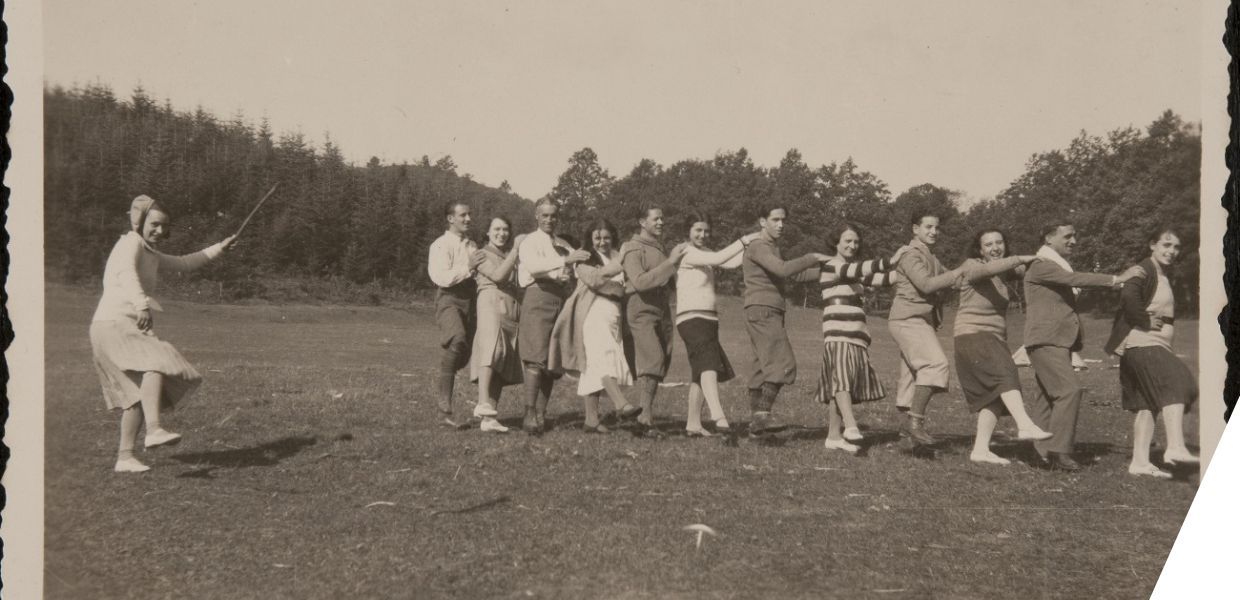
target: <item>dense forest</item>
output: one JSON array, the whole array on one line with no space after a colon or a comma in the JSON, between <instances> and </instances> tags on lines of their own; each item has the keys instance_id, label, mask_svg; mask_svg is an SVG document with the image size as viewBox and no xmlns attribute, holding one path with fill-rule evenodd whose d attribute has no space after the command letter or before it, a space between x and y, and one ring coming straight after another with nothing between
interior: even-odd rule
<instances>
[{"instance_id":1,"label":"dense forest","mask_svg":"<svg viewBox=\"0 0 1240 600\"><path fill-rule=\"evenodd\" d=\"M180 112L139 88L121 100L104 84L69 89L57 86L45 89L45 257L49 278L69 282L97 279L112 243L127 228L126 209L134 195L145 193L170 206L179 232L169 243L173 251L190 250L231 233L266 190L279 181L279 190L252 222L238 251L190 280L201 288L210 285L219 299L369 301L406 296L429 286L424 267L427 246L443 230L442 206L458 199L472 204L480 238L488 215L508 215L519 232L534 227L530 201L511 193L505 182L496 190L473 181L449 158L386 165L374 157L364 166L349 165L330 137L318 148L299 133L273 133L264 119L255 126L240 113L224 121L204 110ZM894 195L881 179L850 160L811 168L794 148L774 167L756 166L745 149L722 151L707 160L685 160L666 166L644 159L620 178L608 173L590 147L574 153L549 196L563 206L564 231L577 236L585 220L602 215L615 221L626 237L634 228L643 203L663 206L670 222L669 240L684 239L683 216L692 209L707 212L715 221L717 242L723 243L755 226L757 207L774 199L791 211L785 255L824 249L826 230L844 219L862 226L869 255L887 254L909 239L908 215L917 207L929 206L941 215L944 231L937 252L949 267L961 262L976 228L996 226L1006 230L1016 253L1035 252L1039 228L1049 220L1068 216L1076 225L1081 238L1073 261L1077 269L1116 272L1147 254L1144 238L1158 224L1174 224L1186 235L1177 293L1183 307L1196 310L1200 132L1168 110L1143 130L1124 128L1099 136L1083 132L1065 148L1034 154L1016 179L996 197L964 206L961 192L926 183ZM1115 295L1103 290L1082 296L1090 307L1108 309ZM799 300L813 304L813 289L798 289ZM735 290L736 276L730 275L721 284Z\"/></svg>"}]
</instances>

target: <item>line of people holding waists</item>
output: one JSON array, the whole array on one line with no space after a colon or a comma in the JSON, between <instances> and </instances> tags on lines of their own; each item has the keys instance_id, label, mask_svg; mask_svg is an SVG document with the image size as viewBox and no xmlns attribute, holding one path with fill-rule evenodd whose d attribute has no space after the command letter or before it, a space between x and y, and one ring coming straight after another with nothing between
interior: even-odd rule
<instances>
[{"instance_id":1,"label":"line of people holding waists","mask_svg":"<svg viewBox=\"0 0 1240 600\"><path fill-rule=\"evenodd\" d=\"M1083 342L1076 302L1080 287L1122 287L1121 301L1105 351L1119 356L1123 408L1135 413L1131 475L1170 477L1149 460L1156 414L1166 425L1165 463L1196 463L1183 438L1183 415L1196 400L1198 386L1186 365L1171 351L1176 315L1170 277L1181 249L1181 235L1165 227L1148 239L1149 257L1118 275L1074 272L1068 260L1076 244L1076 230L1068 221L1048 224L1036 254L1011 256L1003 232L988 228L976 233L966 261L948 270L932 252L939 236L939 218L927 212L911 215L911 240L889 257L863 259L863 230L845 222L824 232L831 254L812 253L785 259L779 244L790 212L781 205L764 206L756 216L757 230L712 251L710 216L691 212L682 224L689 241L668 247L662 208L643 208L635 235L623 242L615 226L604 219L588 223L577 242L558 232L559 206L545 199L534 206L537 230L514 237L511 223L501 215L490 219L482 248L470 239L471 206L456 202L445 207L446 231L428 249L428 274L437 288L435 310L442 351L436 388L440 421L453 428L469 428L469 419L458 420L452 404L457 372L467 367L479 397L471 413L485 432L509 432L496 418L503 387L521 384L524 408L523 431L536 436L547 430L547 406L555 381L571 373L583 402L586 433L610 433L600 414L600 398L607 396L617 419L645 438L664 437L654 422L655 399L670 364L675 334L685 343L691 375L685 428L689 437L708 437L733 430L720 401L719 385L738 375L720 342L715 286L716 269L742 269L744 326L751 344L745 382L751 413L746 431L761 436L788 428L773 412L782 388L796 381L797 367L785 320L789 287L795 282L817 282L821 290L823 350L815 397L829 412L825 449L856 453L863 438L853 407L888 395L869 361L871 336L863 300L867 287L895 286L887 326L900 351L895 405L903 414L900 432L918 446L936 443L927 425L933 396L948 389L950 366L937 335L948 292L960 293L953 334L957 378L978 425L970 459L981 463L1008 464L989 447L999 417L1011 415L1021 440L1030 440L1048 467L1071 471L1082 468L1072 457L1082 391L1071 361ZM129 230L115 245L104 272L103 293L89 332L106 406L122 411L116 472L148 471L133 453L143 423L146 449L178 442L180 436L161 427L160 416L194 392L202 378L174 347L155 336L151 311L161 310L151 296L161 271L195 269L224 254L234 237L189 256L170 256L157 250L171 229L171 216L157 201L142 195L130 205ZM1037 379L1026 410L1016 366L1008 350L1006 314L1014 285L1023 282L1027 311L1023 341ZM639 404L630 404L623 387L637 387Z\"/></svg>"},{"instance_id":2,"label":"line of people holding waists","mask_svg":"<svg viewBox=\"0 0 1240 600\"><path fill-rule=\"evenodd\" d=\"M732 428L719 400L719 385L737 375L720 342L714 285L716 269L742 269L743 313L751 348L746 385L750 409L749 434L773 433L788 427L772 413L782 388L796 381L797 365L785 324L787 288L794 282L819 282L822 295L823 356L815 398L829 410L825 448L856 453L863 438L853 410L854 404L882 399L888 394L870 364L864 292L877 286L895 286L887 325L900 353L895 406L904 413L900 433L919 446L936 443L926 424L934 395L947 390L951 367L937 336L948 292L959 292L959 305L953 330L957 376L970 409L978 415L971 461L1007 465L989 446L998 418L1010 415L1017 423L1018 439L1030 441L1049 467L1072 471L1081 467L1072 457L1082 391L1071 362L1083 339L1075 298L1084 287L1123 287L1123 301L1107 351L1122 356L1123 405L1135 413L1132 474L1166 477L1148 458L1154 415L1161 413L1168 426L1166 461L1194 461L1183 441L1182 415L1197 397L1194 379L1170 350L1175 305L1167 274L1179 253L1179 234L1163 229L1149 241L1152 257L1118 275L1074 272L1068 260L1076 244L1076 231L1070 222L1053 222L1042 233L1042 245L1035 254L1010 256L1003 232L990 228L977 232L963 265L947 269L932 251L939 237L939 218L927 212L911 215L911 240L892 256L862 260L862 229L846 222L825 232L831 254L812 253L786 260L779 247L789 210L777 205L763 207L756 217L758 230L713 251L710 247L711 217L691 212L682 223L688 242L666 245L663 209L644 207L632 238L622 242L616 227L604 219L588 223L577 242L557 233L558 206L545 200L535 206L538 229L509 243L509 222L499 216L489 223L487 248L477 251L466 238L471 219L469 205L446 206L447 232L432 247L429 270L440 289L437 307L445 346L440 388L442 420L451 427L466 427L451 412L452 378L473 335L474 376L499 363L512 375L491 382L473 411L485 431L507 431L494 420L498 386L517 382L518 356L525 384L525 432L539 436L546 428L546 404L554 381L566 373L577 378L588 433L608 433L600 415L599 399L606 394L620 422L629 422L640 436L663 437L653 425L655 399L670 362L676 332L684 342L691 372L685 429L689 437L707 437ZM1027 411L1016 366L1007 347L1006 314L1013 287L1023 282L1028 310L1023 340L1037 380ZM475 315L463 301L475 289L508 289L503 305L477 297L477 334L470 327ZM507 322L506 335L495 335L481 323ZM629 403L623 387L637 386L639 405ZM703 403L709 411L710 428L703 425Z\"/></svg>"}]
</instances>

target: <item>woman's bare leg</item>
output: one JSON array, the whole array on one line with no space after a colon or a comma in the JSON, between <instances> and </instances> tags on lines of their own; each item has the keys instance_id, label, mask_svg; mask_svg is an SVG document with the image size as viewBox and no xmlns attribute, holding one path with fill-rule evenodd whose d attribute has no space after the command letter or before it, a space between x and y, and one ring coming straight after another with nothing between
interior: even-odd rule
<instances>
[{"instance_id":1,"label":"woman's bare leg","mask_svg":"<svg viewBox=\"0 0 1240 600\"><path fill-rule=\"evenodd\" d=\"M631 406L624 394L616 379L610 376L605 376L601 378L604 389L618 414Z\"/></svg>"},{"instance_id":2,"label":"woman's bare leg","mask_svg":"<svg viewBox=\"0 0 1240 600\"><path fill-rule=\"evenodd\" d=\"M701 421L701 411L703 404L703 391L701 387L698 383L691 383L687 400L687 408L686 431L700 431L703 429Z\"/></svg>"},{"instance_id":3,"label":"woman's bare leg","mask_svg":"<svg viewBox=\"0 0 1240 600\"><path fill-rule=\"evenodd\" d=\"M718 427L725 428L730 427L721 404L718 386L718 372L711 370L701 372L700 381L700 388L710 412L710 418L715 422Z\"/></svg>"},{"instance_id":4,"label":"woman's bare leg","mask_svg":"<svg viewBox=\"0 0 1240 600\"><path fill-rule=\"evenodd\" d=\"M474 410L474 416L481 417L494 416L497 405L492 384L493 374L491 367L487 366L480 366L478 370L477 386L478 392L478 403Z\"/></svg>"},{"instance_id":5,"label":"woman's bare leg","mask_svg":"<svg viewBox=\"0 0 1240 600\"><path fill-rule=\"evenodd\" d=\"M1163 408L1162 415L1166 432L1167 447L1163 457L1165 462L1181 462L1192 463L1199 462L1199 458L1191 454L1186 446L1183 428L1183 417L1185 408L1185 404L1173 404Z\"/></svg>"},{"instance_id":6,"label":"woman's bare leg","mask_svg":"<svg viewBox=\"0 0 1240 600\"><path fill-rule=\"evenodd\" d=\"M163 429L160 422L161 402L163 383L163 373L148 371L143 374L140 389L140 401L146 429L144 444L148 448L179 441L180 435Z\"/></svg>"},{"instance_id":7,"label":"woman's bare leg","mask_svg":"<svg viewBox=\"0 0 1240 600\"><path fill-rule=\"evenodd\" d=\"M1158 468L1152 464L1149 457L1151 444L1153 439L1155 422L1153 414L1150 410L1139 410L1134 417L1133 434L1133 449L1132 458L1129 468L1129 473L1136 475L1147 475L1162 478L1170 478L1171 474Z\"/></svg>"},{"instance_id":8,"label":"woman's bare leg","mask_svg":"<svg viewBox=\"0 0 1240 600\"><path fill-rule=\"evenodd\" d=\"M1029 416L1023 402L1022 393L1018 390L1010 390L999 395L1003 405L1012 416L1017 425L1019 439L1047 439L1052 436L1036 425Z\"/></svg>"},{"instance_id":9,"label":"woman's bare leg","mask_svg":"<svg viewBox=\"0 0 1240 600\"><path fill-rule=\"evenodd\" d=\"M134 405L122 411L120 426L120 437L115 470L121 472L140 472L149 470L149 467L137 460L134 454L134 448L136 443L138 432L143 422L143 410L140 405Z\"/></svg>"},{"instance_id":10,"label":"woman's bare leg","mask_svg":"<svg viewBox=\"0 0 1240 600\"><path fill-rule=\"evenodd\" d=\"M983 408L978 412L976 435L970 457L970 461L1003 465L1010 464L1010 461L995 454L990 449L990 442L998 420L998 413L990 405Z\"/></svg>"}]
</instances>

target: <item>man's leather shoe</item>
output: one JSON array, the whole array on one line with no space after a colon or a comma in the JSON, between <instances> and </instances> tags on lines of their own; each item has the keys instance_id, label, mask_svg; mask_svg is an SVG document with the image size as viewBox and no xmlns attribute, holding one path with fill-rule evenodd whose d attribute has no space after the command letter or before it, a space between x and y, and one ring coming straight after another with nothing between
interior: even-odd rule
<instances>
[{"instance_id":1,"label":"man's leather shoe","mask_svg":"<svg viewBox=\"0 0 1240 600\"><path fill-rule=\"evenodd\" d=\"M1082 466L1073 459L1070 455L1056 452L1049 452L1045 460L1050 469L1069 472L1076 472L1081 470Z\"/></svg>"}]
</instances>

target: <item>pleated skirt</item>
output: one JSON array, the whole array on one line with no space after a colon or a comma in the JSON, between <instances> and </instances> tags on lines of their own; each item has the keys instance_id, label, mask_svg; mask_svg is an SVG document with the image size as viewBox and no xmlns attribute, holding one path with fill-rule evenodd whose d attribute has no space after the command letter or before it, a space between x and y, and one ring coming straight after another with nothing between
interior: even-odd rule
<instances>
[{"instance_id":1,"label":"pleated skirt","mask_svg":"<svg viewBox=\"0 0 1240 600\"><path fill-rule=\"evenodd\" d=\"M826 341L824 345L823 361L816 398L817 402L826 403L832 402L837 392L848 392L854 404L882 399L886 395L886 391L870 364L868 347L841 341Z\"/></svg>"},{"instance_id":2,"label":"pleated skirt","mask_svg":"<svg viewBox=\"0 0 1240 600\"><path fill-rule=\"evenodd\" d=\"M1169 405L1184 404L1186 412L1198 398L1198 385L1187 366L1169 350L1160 346L1129 348L1125 350L1120 363L1121 400L1123 408L1130 411L1149 410L1156 412Z\"/></svg>"},{"instance_id":3,"label":"pleated skirt","mask_svg":"<svg viewBox=\"0 0 1240 600\"><path fill-rule=\"evenodd\" d=\"M94 364L99 377L106 407L110 409L126 409L140 402L140 386L144 372L158 372L164 374L161 398L161 409L170 411L193 393L201 383L202 377L187 360L170 344L160 339L152 332L144 332L138 329L134 321L92 321L90 333Z\"/></svg>"}]
</instances>

